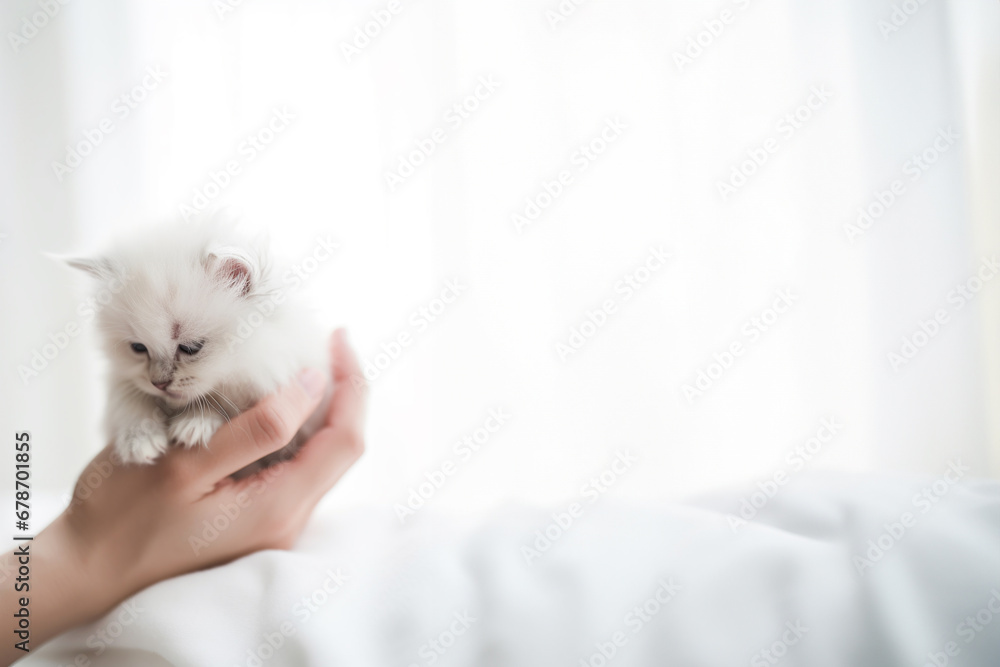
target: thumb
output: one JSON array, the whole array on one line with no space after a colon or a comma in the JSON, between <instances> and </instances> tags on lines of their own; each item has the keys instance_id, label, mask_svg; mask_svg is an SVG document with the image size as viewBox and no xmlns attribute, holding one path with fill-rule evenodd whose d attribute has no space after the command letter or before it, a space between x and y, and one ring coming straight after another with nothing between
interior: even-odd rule
<instances>
[{"instance_id":1,"label":"thumb","mask_svg":"<svg viewBox=\"0 0 1000 667\"><path fill-rule=\"evenodd\" d=\"M253 407L235 418L216 432L206 449L187 450L197 460L189 463L204 474L218 480L233 473L288 444L301 426L317 407L323 396L328 380L323 372L312 367L304 370L291 382L275 393L262 399Z\"/></svg>"}]
</instances>

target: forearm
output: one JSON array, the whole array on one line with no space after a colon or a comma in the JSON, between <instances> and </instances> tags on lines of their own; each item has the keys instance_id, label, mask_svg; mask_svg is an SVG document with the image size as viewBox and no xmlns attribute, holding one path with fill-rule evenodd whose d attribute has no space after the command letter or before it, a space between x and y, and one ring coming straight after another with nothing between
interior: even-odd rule
<instances>
[{"instance_id":1,"label":"forearm","mask_svg":"<svg viewBox=\"0 0 1000 667\"><path fill-rule=\"evenodd\" d=\"M67 630L97 617L115 604L114 594L95 585L95 579L86 569L71 544L67 524L61 516L34 539L24 541L3 559L12 563L11 572L0 587L0 612L8 619L0 648L0 664L7 665L28 654L24 649L35 651L45 642Z\"/></svg>"}]
</instances>

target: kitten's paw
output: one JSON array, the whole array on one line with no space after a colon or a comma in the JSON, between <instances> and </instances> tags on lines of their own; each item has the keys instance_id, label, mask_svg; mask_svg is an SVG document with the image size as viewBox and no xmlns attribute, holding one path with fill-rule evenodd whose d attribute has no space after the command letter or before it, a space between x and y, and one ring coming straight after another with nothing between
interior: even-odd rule
<instances>
[{"instance_id":1,"label":"kitten's paw","mask_svg":"<svg viewBox=\"0 0 1000 667\"><path fill-rule=\"evenodd\" d=\"M222 417L213 412L201 414L196 413L192 414L183 413L171 419L169 427L169 435L172 440L187 447L206 446L215 432L223 423Z\"/></svg>"},{"instance_id":2,"label":"kitten's paw","mask_svg":"<svg viewBox=\"0 0 1000 667\"><path fill-rule=\"evenodd\" d=\"M138 424L127 427L121 429L115 443L115 450L119 459L126 464L152 464L166 449L169 442L167 434L163 425L151 419L147 419Z\"/></svg>"}]
</instances>

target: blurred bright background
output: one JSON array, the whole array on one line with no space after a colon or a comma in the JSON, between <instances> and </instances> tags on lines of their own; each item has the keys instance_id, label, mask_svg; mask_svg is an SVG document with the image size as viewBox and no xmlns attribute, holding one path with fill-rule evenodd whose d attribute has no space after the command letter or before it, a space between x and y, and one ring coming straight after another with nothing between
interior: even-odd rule
<instances>
[{"instance_id":1,"label":"blurred bright background","mask_svg":"<svg viewBox=\"0 0 1000 667\"><path fill-rule=\"evenodd\" d=\"M202 219L210 209L227 208L270 230L276 250L299 263L327 236L340 245L336 256L311 274L305 288L327 326L346 325L363 361L374 365L367 454L330 498L331 504L392 507L451 459L458 469L426 504L441 511L474 512L510 501L551 505L579 495L581 486L627 449L640 460L609 493L640 502L673 499L770 477L831 417L844 426L807 467L939 474L957 457L980 476L1000 475L1000 279L976 282L981 265L1000 250L1000 4L983 0L815 3L762 0L711 3L640 0L453 2L446 0L75 2L9 0L0 9L0 162L3 433L30 429L35 441L34 484L57 499L101 445L102 367L93 333L78 310L88 285L42 254L89 252L128 229L164 220ZM453 450L499 407L511 417L468 461ZM32 375L23 370L71 324L85 328ZM450 280L465 288L431 323L423 317ZM781 289L795 298L775 323L768 312ZM615 309L600 328L583 324L610 299ZM710 366L737 341L744 351L725 369ZM670 254L662 269L644 272L651 247ZM393 358L379 357L403 333L412 342ZM917 352L902 364L888 355L903 355L905 336ZM859 207L875 213L869 228L858 227ZM959 306L958 286L979 290ZM646 280L626 301L627 280ZM944 310L945 324L926 325Z\"/></svg>"}]
</instances>

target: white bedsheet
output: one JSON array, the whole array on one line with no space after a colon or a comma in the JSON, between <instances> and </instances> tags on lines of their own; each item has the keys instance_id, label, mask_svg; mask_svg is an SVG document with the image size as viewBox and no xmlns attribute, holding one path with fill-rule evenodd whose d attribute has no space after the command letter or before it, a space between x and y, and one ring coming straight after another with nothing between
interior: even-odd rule
<instances>
[{"instance_id":1,"label":"white bedsheet","mask_svg":"<svg viewBox=\"0 0 1000 667\"><path fill-rule=\"evenodd\" d=\"M163 582L141 593L98 623L66 634L23 661L25 665L193 666L274 665L316 666L507 665L515 666L696 665L920 666L925 664L1000 665L1000 482L823 475L803 477L776 490L750 522L733 527L742 498L760 503L767 495L722 494L686 505L651 509L618 506L608 497L582 505L578 517L536 558L521 547L547 547L535 531L554 521L550 511L511 509L474 524L419 514L402 530L395 515L361 511L314 521L296 552L261 552L222 567Z\"/></svg>"}]
</instances>

